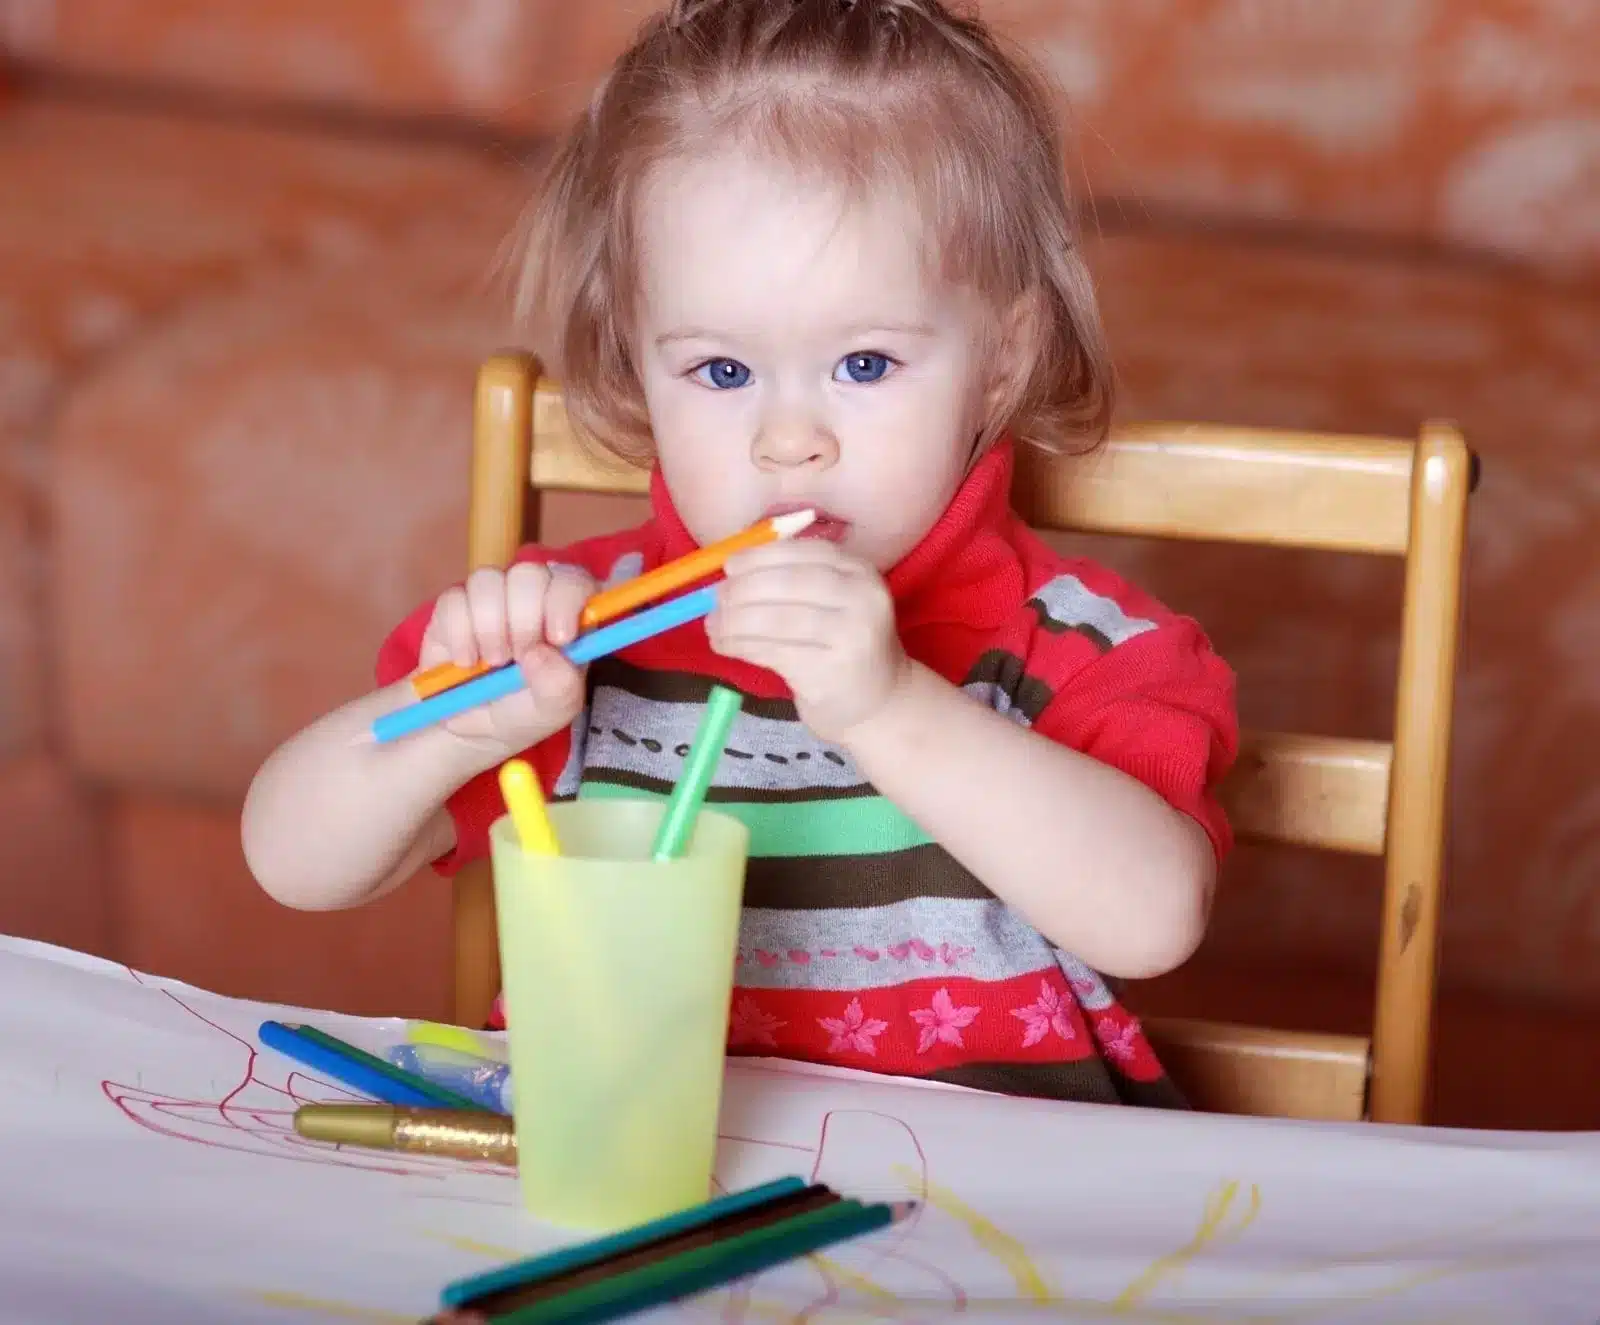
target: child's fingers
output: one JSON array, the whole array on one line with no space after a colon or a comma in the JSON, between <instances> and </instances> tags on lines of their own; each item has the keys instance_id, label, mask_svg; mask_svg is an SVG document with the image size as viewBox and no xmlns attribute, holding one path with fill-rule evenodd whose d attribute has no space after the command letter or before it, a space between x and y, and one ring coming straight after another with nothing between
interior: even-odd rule
<instances>
[{"instance_id":1,"label":"child's fingers","mask_svg":"<svg viewBox=\"0 0 1600 1325\"><path fill-rule=\"evenodd\" d=\"M790 565L839 565L850 560L834 542L820 539L791 538L778 540L736 553L725 562L725 571L731 578L752 571Z\"/></svg>"},{"instance_id":2,"label":"child's fingers","mask_svg":"<svg viewBox=\"0 0 1600 1325\"><path fill-rule=\"evenodd\" d=\"M578 633L578 623L583 607L594 594L597 586L592 577L575 568L559 567L553 569L544 607L544 638L559 648L571 643Z\"/></svg>"},{"instance_id":3,"label":"child's fingers","mask_svg":"<svg viewBox=\"0 0 1600 1325\"><path fill-rule=\"evenodd\" d=\"M538 709L544 712L575 712L582 700L583 683L580 671L555 649L541 643L519 658L525 681Z\"/></svg>"},{"instance_id":4,"label":"child's fingers","mask_svg":"<svg viewBox=\"0 0 1600 1325\"><path fill-rule=\"evenodd\" d=\"M546 600L550 590L551 574L548 568L541 564L523 562L512 566L506 576L505 600L507 610L511 656L519 659L542 638L546 613Z\"/></svg>"},{"instance_id":5,"label":"child's fingers","mask_svg":"<svg viewBox=\"0 0 1600 1325\"><path fill-rule=\"evenodd\" d=\"M708 623L708 630L714 647L720 652L737 652L756 642L811 648L825 648L840 633L842 616L839 610L828 606L800 602L796 603L756 603L730 611L720 606Z\"/></svg>"},{"instance_id":6,"label":"child's fingers","mask_svg":"<svg viewBox=\"0 0 1600 1325\"><path fill-rule=\"evenodd\" d=\"M477 662L478 654L466 592L458 587L447 591L438 599L420 650L419 661L432 665L442 659L437 655L442 654L458 666L467 667Z\"/></svg>"},{"instance_id":7,"label":"child's fingers","mask_svg":"<svg viewBox=\"0 0 1600 1325\"><path fill-rule=\"evenodd\" d=\"M827 562L800 562L748 566L736 575L730 574L718 591L719 608L730 609L758 604L811 604L839 608L856 588L855 582L836 564Z\"/></svg>"},{"instance_id":8,"label":"child's fingers","mask_svg":"<svg viewBox=\"0 0 1600 1325\"><path fill-rule=\"evenodd\" d=\"M511 658L508 629L505 573L497 569L480 568L469 577L466 584L466 594L478 651L484 662L493 667L502 665Z\"/></svg>"}]
</instances>

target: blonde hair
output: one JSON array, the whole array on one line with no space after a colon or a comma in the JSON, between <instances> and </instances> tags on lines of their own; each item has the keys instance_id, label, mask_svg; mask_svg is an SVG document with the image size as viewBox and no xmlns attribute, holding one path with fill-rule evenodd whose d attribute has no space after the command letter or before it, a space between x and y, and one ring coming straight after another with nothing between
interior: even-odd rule
<instances>
[{"instance_id":1,"label":"blonde hair","mask_svg":"<svg viewBox=\"0 0 1600 1325\"><path fill-rule=\"evenodd\" d=\"M1017 349L978 442L981 449L1003 433L1052 450L1103 437L1114 405L1114 379L1089 273L1081 256L1052 96L1038 74L974 18L957 16L938 0L677 0L647 22L592 96L586 111L557 147L527 214L515 255L518 309L547 370L561 381L568 413L578 430L620 456L639 461L652 454L648 414L629 345L636 294L635 214L642 181L664 162L737 141L773 150L805 169L821 168L855 194L888 177L912 189L945 275L977 291L993 315L995 336L1011 310Z\"/></svg>"}]
</instances>

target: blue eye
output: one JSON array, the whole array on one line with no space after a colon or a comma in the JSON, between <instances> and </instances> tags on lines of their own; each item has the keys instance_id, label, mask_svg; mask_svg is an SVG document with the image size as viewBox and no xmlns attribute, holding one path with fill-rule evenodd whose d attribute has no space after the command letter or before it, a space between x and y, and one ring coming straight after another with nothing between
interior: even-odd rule
<instances>
[{"instance_id":1,"label":"blue eye","mask_svg":"<svg viewBox=\"0 0 1600 1325\"><path fill-rule=\"evenodd\" d=\"M741 388L750 382L752 374L748 367L736 360L725 358L718 358L707 361L694 370L695 377L705 385L720 390Z\"/></svg>"},{"instance_id":2,"label":"blue eye","mask_svg":"<svg viewBox=\"0 0 1600 1325\"><path fill-rule=\"evenodd\" d=\"M891 368L891 361L886 355L875 353L858 353L845 356L836 368L834 380L839 381L847 380L857 384L871 384L883 378ZM841 372L847 376L840 377Z\"/></svg>"}]
</instances>

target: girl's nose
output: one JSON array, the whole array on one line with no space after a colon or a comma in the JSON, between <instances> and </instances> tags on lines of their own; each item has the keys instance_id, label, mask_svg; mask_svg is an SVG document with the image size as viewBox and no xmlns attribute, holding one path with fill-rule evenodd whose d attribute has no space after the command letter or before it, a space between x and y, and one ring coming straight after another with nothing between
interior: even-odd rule
<instances>
[{"instance_id":1,"label":"girl's nose","mask_svg":"<svg viewBox=\"0 0 1600 1325\"><path fill-rule=\"evenodd\" d=\"M765 421L754 439L752 457L758 468L764 471L804 468L827 469L837 462L839 454L838 442L831 430L813 419L790 416Z\"/></svg>"}]
</instances>

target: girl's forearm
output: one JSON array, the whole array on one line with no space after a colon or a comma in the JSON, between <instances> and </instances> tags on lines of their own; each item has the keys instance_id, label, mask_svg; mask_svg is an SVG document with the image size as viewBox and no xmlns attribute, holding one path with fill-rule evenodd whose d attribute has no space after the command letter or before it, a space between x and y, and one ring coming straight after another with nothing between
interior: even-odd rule
<instances>
[{"instance_id":1,"label":"girl's forearm","mask_svg":"<svg viewBox=\"0 0 1600 1325\"><path fill-rule=\"evenodd\" d=\"M1130 775L1030 732L978 702L921 665L913 663L904 683L881 711L844 742L864 775L989 888L1056 944L1107 975L1130 978L1150 977L1183 963L1199 943L1208 915L1216 859L1204 830Z\"/></svg>"},{"instance_id":2,"label":"girl's forearm","mask_svg":"<svg viewBox=\"0 0 1600 1325\"><path fill-rule=\"evenodd\" d=\"M450 848L453 836L440 811L449 796L472 777L500 761L494 752L472 746L440 727L428 728L393 743L377 744L367 739L373 719L415 698L408 683L402 682L361 697L324 716L285 742L265 762L251 783L243 809L241 833L246 860L259 885L279 902L302 910L327 910L359 905L391 887L401 866L418 867Z\"/></svg>"}]
</instances>

